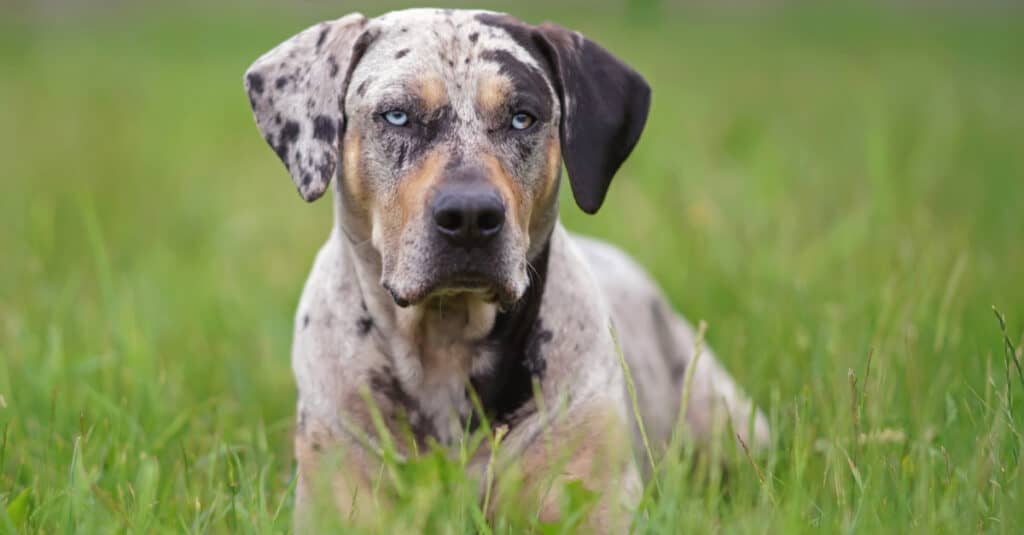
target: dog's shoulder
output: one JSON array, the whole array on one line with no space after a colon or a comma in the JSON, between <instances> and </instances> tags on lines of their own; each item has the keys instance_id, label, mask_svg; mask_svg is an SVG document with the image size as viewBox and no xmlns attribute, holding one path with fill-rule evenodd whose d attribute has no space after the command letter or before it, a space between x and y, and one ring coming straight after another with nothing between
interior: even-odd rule
<instances>
[{"instance_id":1,"label":"dog's shoulder","mask_svg":"<svg viewBox=\"0 0 1024 535\"><path fill-rule=\"evenodd\" d=\"M370 372L381 364L382 358L375 350L372 338L377 327L362 297L355 278L343 252L339 238L335 232L320 249L304 287L295 317L292 353L292 366L302 398L311 401L335 397L341 392L354 392L352 385L368 382Z\"/></svg>"}]
</instances>

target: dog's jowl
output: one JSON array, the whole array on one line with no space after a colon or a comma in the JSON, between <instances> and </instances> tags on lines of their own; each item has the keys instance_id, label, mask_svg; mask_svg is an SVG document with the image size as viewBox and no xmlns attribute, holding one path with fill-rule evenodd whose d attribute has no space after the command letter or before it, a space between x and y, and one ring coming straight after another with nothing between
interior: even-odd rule
<instances>
[{"instance_id":1,"label":"dog's jowl","mask_svg":"<svg viewBox=\"0 0 1024 535\"><path fill-rule=\"evenodd\" d=\"M375 514L388 500L373 495L384 440L406 457L436 446L457 453L468 433L508 430L497 454L497 488L517 488L515 493L494 492L497 501L531 507L547 520L559 517L559 485L577 481L602 497L588 518L591 527L613 532L626 525L642 489L634 445L637 426L630 407L613 331L634 377L642 417L652 445L662 449L680 420L691 438L705 443L717 431L734 429L751 449L768 445L768 424L707 350L697 362L686 416L678 418L683 379L696 342L691 328L669 305L649 277L620 251L608 245L569 234L558 221L558 194L563 162L576 204L589 214L599 210L614 175L640 138L650 105L650 89L642 76L586 37L552 24L528 25L506 15L477 11L407 10L368 19L356 13L306 29L258 59L244 77L259 131L287 168L303 200L316 201L334 181L335 223L315 262L297 311L292 360L299 395L295 445L299 469L296 515L301 524L314 502L328 501L343 515ZM486 439L467 468L479 481L491 455ZM518 478L517 485L500 486L503 478Z\"/></svg>"}]
</instances>

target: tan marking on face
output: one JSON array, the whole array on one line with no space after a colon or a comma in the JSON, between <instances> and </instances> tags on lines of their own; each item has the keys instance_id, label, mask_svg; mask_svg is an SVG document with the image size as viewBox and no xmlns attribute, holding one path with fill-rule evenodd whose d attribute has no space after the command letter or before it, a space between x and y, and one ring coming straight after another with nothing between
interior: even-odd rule
<instances>
[{"instance_id":1,"label":"tan marking on face","mask_svg":"<svg viewBox=\"0 0 1024 535\"><path fill-rule=\"evenodd\" d=\"M505 104L508 95L511 89L511 85L506 77L500 76L487 76L478 82L476 100L479 108L489 115L499 111Z\"/></svg>"},{"instance_id":2,"label":"tan marking on face","mask_svg":"<svg viewBox=\"0 0 1024 535\"><path fill-rule=\"evenodd\" d=\"M416 90L418 95L427 109L432 110L436 109L448 103L448 99L446 87L444 81L439 78L424 78L417 81L416 86Z\"/></svg>"},{"instance_id":3,"label":"tan marking on face","mask_svg":"<svg viewBox=\"0 0 1024 535\"><path fill-rule=\"evenodd\" d=\"M437 185L441 178L448 158L446 151L442 148L438 148L427 155L422 165L405 176L401 178L398 194L398 208L399 222L403 227L407 222L420 220L421 214L426 207L427 197L431 189ZM395 219L393 215L385 215L384 217L391 220ZM388 210L389 213L395 210Z\"/></svg>"},{"instance_id":4,"label":"tan marking on face","mask_svg":"<svg viewBox=\"0 0 1024 535\"><path fill-rule=\"evenodd\" d=\"M360 151L361 139L357 130L353 128L346 133L343 144L342 164L344 188L351 198L364 206L365 196L365 190L360 171Z\"/></svg>"},{"instance_id":5,"label":"tan marking on face","mask_svg":"<svg viewBox=\"0 0 1024 535\"><path fill-rule=\"evenodd\" d=\"M560 148L560 143L557 134L548 139L547 156L547 164L546 173L543 178L542 185L536 198L538 203L543 203L549 199L553 195L557 185L562 163Z\"/></svg>"},{"instance_id":6,"label":"tan marking on face","mask_svg":"<svg viewBox=\"0 0 1024 535\"><path fill-rule=\"evenodd\" d=\"M550 221L551 210L556 209L553 204L557 203L557 188L562 164L561 159L560 146L557 134L553 134L547 141L546 156L546 164L544 172L533 191L531 191L533 208L531 212L532 217L529 222L531 235L540 230Z\"/></svg>"},{"instance_id":7,"label":"tan marking on face","mask_svg":"<svg viewBox=\"0 0 1024 535\"><path fill-rule=\"evenodd\" d=\"M507 217L524 232L528 230L522 226L531 219L530 218L532 204L527 198L520 184L509 175L495 156L491 154L483 154L483 162L487 170L488 179L498 190L508 208Z\"/></svg>"}]
</instances>

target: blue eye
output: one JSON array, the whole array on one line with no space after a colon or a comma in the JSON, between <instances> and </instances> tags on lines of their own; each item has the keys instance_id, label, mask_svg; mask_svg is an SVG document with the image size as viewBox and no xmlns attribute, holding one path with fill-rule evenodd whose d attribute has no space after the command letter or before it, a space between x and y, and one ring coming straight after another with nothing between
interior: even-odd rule
<instances>
[{"instance_id":1,"label":"blue eye","mask_svg":"<svg viewBox=\"0 0 1024 535\"><path fill-rule=\"evenodd\" d=\"M525 112L518 112L511 118L511 125L513 129L520 130L525 130L534 124L535 118L531 115Z\"/></svg>"},{"instance_id":2,"label":"blue eye","mask_svg":"<svg viewBox=\"0 0 1024 535\"><path fill-rule=\"evenodd\" d=\"M395 126L405 126L409 121L408 115L405 111L399 110L391 110L384 113L383 116L388 123Z\"/></svg>"}]
</instances>

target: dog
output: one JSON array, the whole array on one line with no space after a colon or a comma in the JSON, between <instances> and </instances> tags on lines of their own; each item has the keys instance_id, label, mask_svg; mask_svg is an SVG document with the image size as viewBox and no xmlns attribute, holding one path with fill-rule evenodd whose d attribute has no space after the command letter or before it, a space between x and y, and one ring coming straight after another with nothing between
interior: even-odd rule
<instances>
[{"instance_id":1,"label":"dog","mask_svg":"<svg viewBox=\"0 0 1024 535\"><path fill-rule=\"evenodd\" d=\"M707 349L687 374L700 340L690 325L674 312L651 278L622 252L608 244L568 233L557 216L563 162L576 205L591 215L601 207L613 176L638 142L649 111L651 90L641 75L585 36L550 23L533 26L505 14L482 11L416 9L392 12L370 19L356 13L308 28L260 57L243 77L259 131L290 173L301 197L310 203L323 195L334 177L335 223L313 266L296 313L292 361L298 392L295 452L297 463L296 522L307 516L316 495L326 493L342 515L373 511L372 488L386 443L403 456L435 446L455 451L470 431L489 430L491 437L471 459L468 470L482 481L492 453L505 468L490 485L516 474L520 496L529 496L543 521L559 519L559 496L540 487L577 482L602 496L587 518L591 528L616 532L642 494L643 440L661 452L681 421L691 439L703 444L728 424L749 449L763 449L770 444L769 424ZM346 453L337 469L325 469L325 457L343 449ZM686 414L679 417L685 377L692 375ZM632 409L625 364L634 382L638 411ZM564 449L564 455L553 453L552 438ZM642 437L635 412L641 417L646 434ZM520 498L495 494L500 501Z\"/></svg>"}]
</instances>

